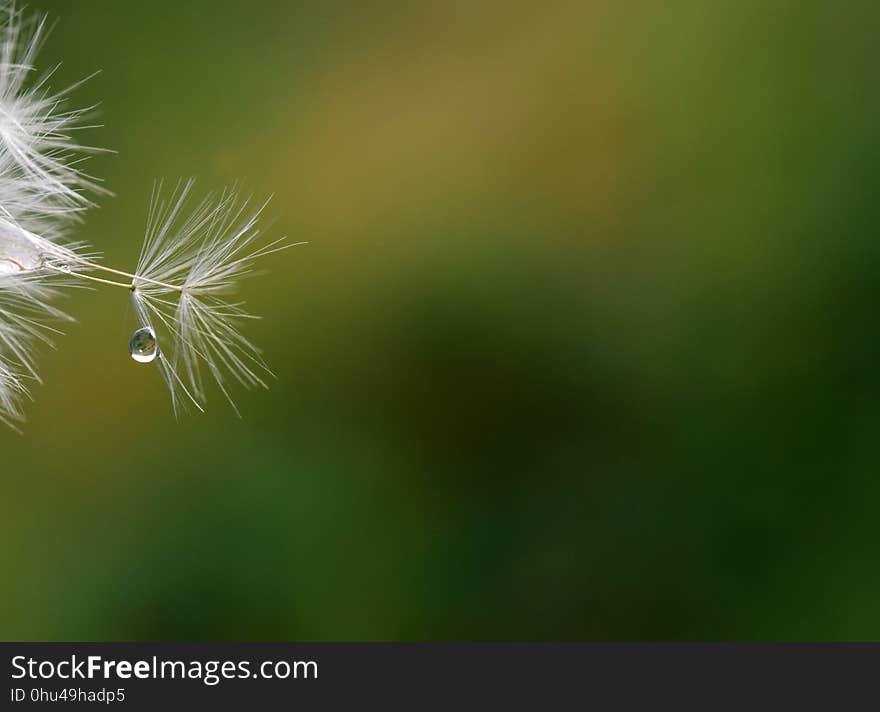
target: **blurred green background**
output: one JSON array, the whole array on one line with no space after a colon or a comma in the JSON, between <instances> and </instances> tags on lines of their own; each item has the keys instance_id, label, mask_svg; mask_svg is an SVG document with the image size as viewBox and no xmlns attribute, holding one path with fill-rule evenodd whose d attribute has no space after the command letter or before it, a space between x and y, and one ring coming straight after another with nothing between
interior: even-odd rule
<instances>
[{"instance_id":1,"label":"blurred green background","mask_svg":"<svg viewBox=\"0 0 880 712\"><path fill-rule=\"evenodd\" d=\"M57 86L103 68L76 96L79 105L100 101L103 127L86 138L119 153L94 159L90 167L117 195L90 214L81 232L117 267L136 263L153 178L198 175L202 191L239 179L258 194L275 193L270 233L311 243L272 258L268 275L243 287L250 308L265 317L248 328L279 377L269 392L235 392L244 418L239 422L215 391L207 415L174 420L160 376L126 356L131 321L126 298L111 290L73 294L64 306L81 320L42 362L45 385L36 389L24 437L0 431L0 634L5 639L880 639L880 375L880 336L873 322L880 292L878 85L876 51L877 3L780 0L382 3L197 0L126 3L105 1L37 3L60 20L42 56L46 67L63 58Z\"/></svg>"}]
</instances>

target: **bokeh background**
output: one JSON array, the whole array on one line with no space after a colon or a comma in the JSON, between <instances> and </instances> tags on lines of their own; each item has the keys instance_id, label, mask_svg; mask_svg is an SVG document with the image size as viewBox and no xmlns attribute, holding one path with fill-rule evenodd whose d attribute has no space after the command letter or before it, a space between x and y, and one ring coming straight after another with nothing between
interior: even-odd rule
<instances>
[{"instance_id":1,"label":"bokeh background","mask_svg":"<svg viewBox=\"0 0 880 712\"><path fill-rule=\"evenodd\" d=\"M243 286L249 307L266 318L248 329L279 376L269 392L238 392L239 421L215 391L207 414L174 420L158 373L127 358L132 321L125 296L110 290L73 294L64 306L81 320L42 362L45 385L36 389L24 437L0 431L0 637L37 640L858 639L880 638L880 335L874 319L880 290L877 4L792 0L370 3L206 0L129 2L35 2L60 21L42 55L46 67L63 59L56 86L104 70L75 95L81 105L100 101L103 127L83 138L119 152L93 159L90 167L117 194L90 215L81 232L116 266L136 263L153 179L197 175L204 191L238 180L259 195L273 193L271 234L310 242L271 259L267 276Z\"/></svg>"}]
</instances>

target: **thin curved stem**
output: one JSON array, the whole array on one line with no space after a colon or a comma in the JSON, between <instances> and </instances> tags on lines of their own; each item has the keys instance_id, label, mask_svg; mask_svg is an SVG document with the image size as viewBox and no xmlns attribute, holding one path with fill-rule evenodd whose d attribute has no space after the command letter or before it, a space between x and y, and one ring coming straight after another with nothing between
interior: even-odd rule
<instances>
[{"instance_id":1,"label":"thin curved stem","mask_svg":"<svg viewBox=\"0 0 880 712\"><path fill-rule=\"evenodd\" d=\"M74 254L59 251L54 255L64 260L92 269L129 278L132 280L131 284L125 284L109 280L103 280L78 273L76 275L99 282L115 286L123 286L128 289L135 290L138 282L159 286L174 291L181 292L185 291L183 287L164 282L106 266L78 257ZM65 272L47 264L43 266L57 271Z\"/></svg>"},{"instance_id":2,"label":"thin curved stem","mask_svg":"<svg viewBox=\"0 0 880 712\"><path fill-rule=\"evenodd\" d=\"M45 264L44 267L55 272L66 275L84 279L106 285L121 287L131 291L134 287L132 284L124 283L92 276L81 272L76 272L59 267L54 266L50 264Z\"/></svg>"},{"instance_id":3,"label":"thin curved stem","mask_svg":"<svg viewBox=\"0 0 880 712\"><path fill-rule=\"evenodd\" d=\"M93 269L130 278L133 282L129 285L125 285L130 289L134 289L138 281L163 287L167 289L180 292L184 291L183 287L141 276L106 266L76 257L68 257L69 260L80 265Z\"/></svg>"}]
</instances>

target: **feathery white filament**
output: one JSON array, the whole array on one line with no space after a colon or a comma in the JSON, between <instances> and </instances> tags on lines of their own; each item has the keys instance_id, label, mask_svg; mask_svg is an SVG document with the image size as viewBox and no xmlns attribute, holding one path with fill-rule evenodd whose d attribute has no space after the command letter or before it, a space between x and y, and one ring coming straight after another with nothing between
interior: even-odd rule
<instances>
[{"instance_id":1,"label":"feathery white filament","mask_svg":"<svg viewBox=\"0 0 880 712\"><path fill-rule=\"evenodd\" d=\"M191 179L178 185L166 199L160 183L154 188L144 245L135 274L133 296L136 311L144 325L151 324L165 331L171 342L171 351L164 348L158 360L159 367L170 390L175 411L188 400L202 410L206 399L202 370L206 369L237 413L228 389L231 378L245 387L267 387L266 379L273 375L262 358L259 349L239 332L242 322L255 317L244 310L243 303L230 301L227 297L235 291L240 280L250 275L255 261L262 257L295 245L278 239L254 250L254 245L261 233L257 222L267 203L253 205L252 198L241 198L235 188L207 196L185 217L184 209L195 181Z\"/></svg>"},{"instance_id":2,"label":"feathery white filament","mask_svg":"<svg viewBox=\"0 0 880 712\"><path fill-rule=\"evenodd\" d=\"M56 331L49 323L70 318L49 303L58 296L57 288L66 282L63 272L78 269L75 260L83 258L82 245L61 245L58 241L64 238L71 223L79 219L80 213L91 205L85 191L107 192L79 168L83 153L97 150L80 146L70 133L78 129L90 109L67 109L65 104L72 87L53 94L48 85L52 71L37 78L34 62L47 33L46 16L27 16L11 2L0 5L0 420L8 425L22 420L21 402L28 394L26 379L39 381L36 368L36 347L52 343L48 335Z\"/></svg>"},{"instance_id":3,"label":"feathery white filament","mask_svg":"<svg viewBox=\"0 0 880 712\"><path fill-rule=\"evenodd\" d=\"M71 133L86 127L82 123L95 108L71 109L66 107L68 96L82 81L55 93L47 85L55 70L36 76L35 60L47 33L46 16L28 16L12 2L0 11L0 142L4 155L0 168L0 196L8 200L2 204L27 228L45 234L26 222L33 219L43 224L48 220L55 222L75 220L82 211L92 205L85 192L107 193L96 180L81 169L83 154L101 150L80 145Z\"/></svg>"}]
</instances>

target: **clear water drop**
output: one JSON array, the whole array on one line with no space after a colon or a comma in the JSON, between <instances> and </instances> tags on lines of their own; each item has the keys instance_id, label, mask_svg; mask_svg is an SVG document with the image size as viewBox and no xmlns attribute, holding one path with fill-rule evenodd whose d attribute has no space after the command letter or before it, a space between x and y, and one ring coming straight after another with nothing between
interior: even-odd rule
<instances>
[{"instance_id":1,"label":"clear water drop","mask_svg":"<svg viewBox=\"0 0 880 712\"><path fill-rule=\"evenodd\" d=\"M140 363L148 363L153 361L159 354L159 348L154 330L151 327L147 326L139 329L134 332L129 342L129 353L134 360Z\"/></svg>"}]
</instances>

